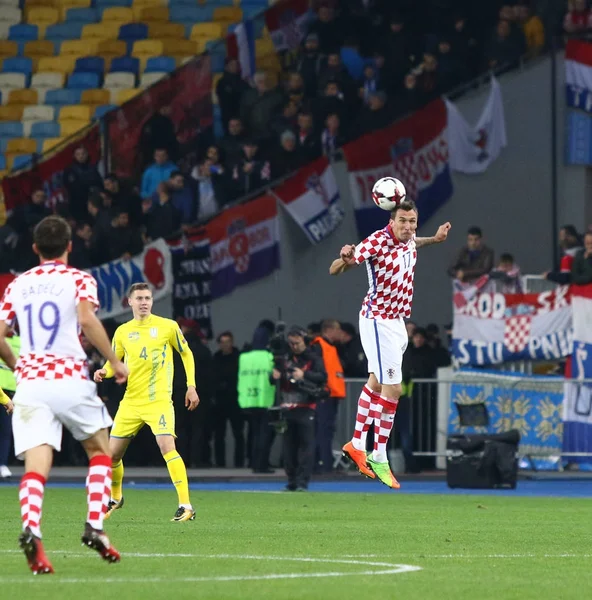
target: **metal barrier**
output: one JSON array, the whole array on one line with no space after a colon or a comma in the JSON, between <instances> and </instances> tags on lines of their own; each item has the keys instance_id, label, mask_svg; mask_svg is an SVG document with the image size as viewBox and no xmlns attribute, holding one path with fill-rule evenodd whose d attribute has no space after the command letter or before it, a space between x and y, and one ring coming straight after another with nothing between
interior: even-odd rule
<instances>
[{"instance_id":1,"label":"metal barrier","mask_svg":"<svg viewBox=\"0 0 592 600\"><path fill-rule=\"evenodd\" d=\"M567 409L582 418L592 415L592 380L569 380L559 377L523 377L511 374L455 372L450 368L440 369L436 379L415 379L411 398L400 401L390 446L391 452L407 445L407 456L411 455L424 468L445 468L446 440L451 430L461 433L499 433L517 428L521 434L519 455L533 462L551 459L557 464L581 458L590 457L592 463L592 452L563 452L563 416ZM336 450L351 439L354 428L358 399L365 379L346 379L346 396L339 409L334 445ZM488 417L488 426L462 427L456 409L451 409L453 402L462 405L483 404ZM578 439L579 432L576 428L571 434L574 447L585 447L584 440ZM403 430L406 434L405 439L400 436ZM466 388L453 388L456 384Z\"/></svg>"}]
</instances>

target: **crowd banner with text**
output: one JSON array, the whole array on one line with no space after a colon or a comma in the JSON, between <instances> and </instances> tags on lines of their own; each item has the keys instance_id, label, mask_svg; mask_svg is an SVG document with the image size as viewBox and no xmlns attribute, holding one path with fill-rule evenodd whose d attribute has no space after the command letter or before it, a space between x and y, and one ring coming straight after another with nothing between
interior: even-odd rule
<instances>
[{"instance_id":1,"label":"crowd banner with text","mask_svg":"<svg viewBox=\"0 0 592 600\"><path fill-rule=\"evenodd\" d=\"M456 303L454 309L453 338L453 356L458 366L483 366L521 360L552 360L570 356L572 349L572 316L570 287L565 286L537 294L519 294L479 293L464 303Z\"/></svg>"},{"instance_id":2,"label":"crowd banner with text","mask_svg":"<svg viewBox=\"0 0 592 600\"><path fill-rule=\"evenodd\" d=\"M564 438L563 451L567 453L592 453L592 383L592 316L592 284L586 285L575 285L571 286L572 300L573 326L573 352L569 366L568 379L565 385L565 395L563 415L564 425ZM592 456L588 457L569 457L568 462L592 464Z\"/></svg>"},{"instance_id":3,"label":"crowd banner with text","mask_svg":"<svg viewBox=\"0 0 592 600\"><path fill-rule=\"evenodd\" d=\"M88 271L97 279L100 308L98 315L100 319L105 319L119 316L129 311L128 298L129 287L134 283L145 282L151 284L154 300L157 301L171 295L173 290L173 275L170 248L164 240L160 239L145 246L144 251L128 260L119 259L93 268Z\"/></svg>"},{"instance_id":4,"label":"crowd banner with text","mask_svg":"<svg viewBox=\"0 0 592 600\"><path fill-rule=\"evenodd\" d=\"M117 109L106 114L107 130L110 142L110 158L111 168L118 176L137 178L141 173L143 166L152 163L152 158L145 155L146 148L142 148L141 140L147 136L154 116L159 120L167 118L171 121L178 142L182 150L188 149L199 133L213 124L213 113L211 96L212 80L210 59L209 55L202 55L162 79Z\"/></svg>"},{"instance_id":5,"label":"crowd banner with text","mask_svg":"<svg viewBox=\"0 0 592 600\"><path fill-rule=\"evenodd\" d=\"M331 234L342 222L345 215L332 166L326 158L321 158L311 164L300 169L298 173L279 186L273 189L273 194L276 195L281 204L301 228L311 242L315 244L320 242Z\"/></svg>"},{"instance_id":6,"label":"crowd banner with text","mask_svg":"<svg viewBox=\"0 0 592 600\"><path fill-rule=\"evenodd\" d=\"M43 189L51 206L55 207L68 200L63 177L64 172L73 162L75 149L82 146L88 151L90 163L98 164L102 154L99 124L96 124L73 138L67 144L59 147L54 151L40 157L40 161L31 167L6 177L2 181L2 187L6 209L10 210L19 205L30 203L32 193L39 189Z\"/></svg>"},{"instance_id":7,"label":"crowd banner with text","mask_svg":"<svg viewBox=\"0 0 592 600\"><path fill-rule=\"evenodd\" d=\"M204 230L197 233L184 236L178 240L169 241L172 257L174 285L173 296L173 315L175 319L182 317L197 322L201 331L208 339L212 339L212 328L210 307L211 297L211 284L212 278L210 252L210 242Z\"/></svg>"},{"instance_id":8,"label":"crowd banner with text","mask_svg":"<svg viewBox=\"0 0 592 600\"><path fill-rule=\"evenodd\" d=\"M279 228L276 198L268 193L247 203L226 209L207 224L206 229L210 244L212 280L211 290L213 299L229 294L237 287L267 276L280 267L279 246Z\"/></svg>"},{"instance_id":9,"label":"crowd banner with text","mask_svg":"<svg viewBox=\"0 0 592 600\"><path fill-rule=\"evenodd\" d=\"M345 145L343 149L347 161L357 227L360 237L366 237L372 232L385 226L388 221L388 213L376 207L371 196L372 187L377 179L388 176L400 179L406 187L407 197L417 203L420 224L424 223L452 196L453 188L449 165L449 156L446 131L447 125L447 111L443 100L436 100L412 115L395 123L384 129L373 132Z\"/></svg>"}]
</instances>

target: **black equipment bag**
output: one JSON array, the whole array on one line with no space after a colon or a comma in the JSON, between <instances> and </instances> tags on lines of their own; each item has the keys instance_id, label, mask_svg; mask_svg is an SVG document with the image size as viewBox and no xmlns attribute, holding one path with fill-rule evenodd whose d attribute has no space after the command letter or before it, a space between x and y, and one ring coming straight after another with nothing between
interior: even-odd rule
<instances>
[{"instance_id":1,"label":"black equipment bag","mask_svg":"<svg viewBox=\"0 0 592 600\"><path fill-rule=\"evenodd\" d=\"M500 434L470 435L453 435L448 437L447 444L447 483L450 488L484 489L501 488L515 489L518 469L517 451L520 439L520 434L518 430L511 430Z\"/></svg>"}]
</instances>

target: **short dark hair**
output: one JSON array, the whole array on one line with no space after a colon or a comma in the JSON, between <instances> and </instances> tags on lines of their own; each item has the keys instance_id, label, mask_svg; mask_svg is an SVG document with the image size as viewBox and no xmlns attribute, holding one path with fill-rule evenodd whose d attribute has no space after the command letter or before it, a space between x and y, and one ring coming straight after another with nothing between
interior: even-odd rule
<instances>
[{"instance_id":1,"label":"short dark hair","mask_svg":"<svg viewBox=\"0 0 592 600\"><path fill-rule=\"evenodd\" d=\"M150 285L144 282L138 282L131 285L128 292L128 298L132 298L131 297L135 291L147 290L151 291L151 289Z\"/></svg>"},{"instance_id":2,"label":"short dark hair","mask_svg":"<svg viewBox=\"0 0 592 600\"><path fill-rule=\"evenodd\" d=\"M419 327L415 329L413 333L413 336L417 335L421 335L425 338L426 338L427 340L428 336L426 329Z\"/></svg>"},{"instance_id":3,"label":"short dark hair","mask_svg":"<svg viewBox=\"0 0 592 600\"><path fill-rule=\"evenodd\" d=\"M352 337L356 337L357 333L355 326L351 323L347 322L341 322L340 325L343 332Z\"/></svg>"},{"instance_id":4,"label":"short dark hair","mask_svg":"<svg viewBox=\"0 0 592 600\"><path fill-rule=\"evenodd\" d=\"M473 226L469 228L467 232L468 235L476 235L474 236L482 237L482 231L480 227L476 226Z\"/></svg>"},{"instance_id":5,"label":"short dark hair","mask_svg":"<svg viewBox=\"0 0 592 600\"><path fill-rule=\"evenodd\" d=\"M221 338L225 337L229 337L233 340L234 338L232 332L228 330L226 330L219 334L216 341L220 344Z\"/></svg>"},{"instance_id":6,"label":"short dark hair","mask_svg":"<svg viewBox=\"0 0 592 600\"><path fill-rule=\"evenodd\" d=\"M66 220L58 216L52 215L41 220L34 230L33 239L35 245L40 256L45 259L53 259L61 257L67 250L72 237L72 231L70 226Z\"/></svg>"},{"instance_id":7,"label":"short dark hair","mask_svg":"<svg viewBox=\"0 0 592 600\"><path fill-rule=\"evenodd\" d=\"M418 214L418 210L415 203L411 200L406 199L397 205L391 212L391 217L394 218L399 210L405 211L414 211Z\"/></svg>"},{"instance_id":8,"label":"short dark hair","mask_svg":"<svg viewBox=\"0 0 592 600\"><path fill-rule=\"evenodd\" d=\"M321 324L318 322L313 322L308 324L307 329L312 334L320 334L321 332Z\"/></svg>"},{"instance_id":9,"label":"short dark hair","mask_svg":"<svg viewBox=\"0 0 592 600\"><path fill-rule=\"evenodd\" d=\"M514 263L514 256L509 253L502 253L500 257L500 262L507 263Z\"/></svg>"},{"instance_id":10,"label":"short dark hair","mask_svg":"<svg viewBox=\"0 0 592 600\"><path fill-rule=\"evenodd\" d=\"M565 231L566 234L574 238L579 238L579 234L575 226L573 225L563 225L561 229Z\"/></svg>"},{"instance_id":11,"label":"short dark hair","mask_svg":"<svg viewBox=\"0 0 592 600\"><path fill-rule=\"evenodd\" d=\"M174 172L173 170L169 176L169 179L171 179L178 176L183 176L183 173L179 170L175 170Z\"/></svg>"}]
</instances>

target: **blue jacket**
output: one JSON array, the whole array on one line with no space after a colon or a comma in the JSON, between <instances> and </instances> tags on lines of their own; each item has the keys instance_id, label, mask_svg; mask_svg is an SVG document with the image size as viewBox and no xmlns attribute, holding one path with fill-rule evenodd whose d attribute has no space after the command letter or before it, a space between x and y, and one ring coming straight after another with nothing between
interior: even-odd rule
<instances>
[{"instance_id":1,"label":"blue jacket","mask_svg":"<svg viewBox=\"0 0 592 600\"><path fill-rule=\"evenodd\" d=\"M179 169L173 162L170 161L162 165L153 164L145 170L142 176L141 189L141 194L142 198L150 198L157 190L159 184L169 179L171 173Z\"/></svg>"}]
</instances>

